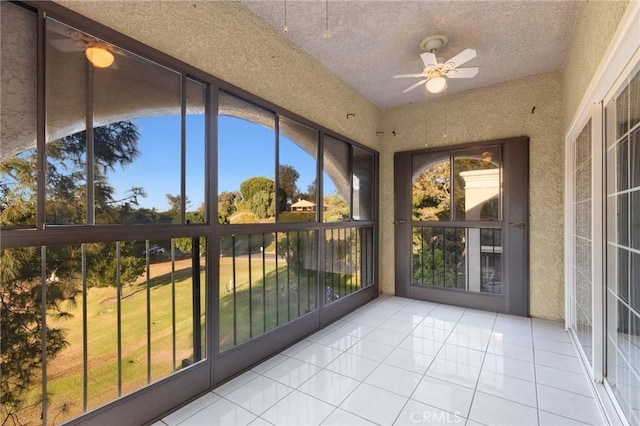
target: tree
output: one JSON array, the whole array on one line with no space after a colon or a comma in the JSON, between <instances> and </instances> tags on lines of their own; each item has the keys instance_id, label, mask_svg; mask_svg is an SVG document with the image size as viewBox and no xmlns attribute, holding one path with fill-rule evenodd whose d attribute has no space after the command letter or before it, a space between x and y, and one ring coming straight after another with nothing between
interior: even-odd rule
<instances>
[{"instance_id":1,"label":"tree","mask_svg":"<svg viewBox=\"0 0 640 426\"><path fill-rule=\"evenodd\" d=\"M181 219L182 203L182 198L180 194L175 195L169 194L165 195L170 206L168 212L172 219L172 223L176 224L180 223ZM191 203L187 196L185 199L185 210L191 205Z\"/></svg>"},{"instance_id":2,"label":"tree","mask_svg":"<svg viewBox=\"0 0 640 426\"><path fill-rule=\"evenodd\" d=\"M284 196L286 200L293 202L295 201L295 197L299 192L297 185L297 181L300 176L297 170L293 166L287 165L279 165L279 175L278 173L279 186L284 192Z\"/></svg>"},{"instance_id":3,"label":"tree","mask_svg":"<svg viewBox=\"0 0 640 426\"><path fill-rule=\"evenodd\" d=\"M74 306L82 271L82 245L64 245L46 247L46 272L41 270L41 251L35 248L2 249L0 268L0 322L3 328L0 343L0 379L1 425L11 421L19 423L18 413L24 408L40 401L25 401L26 395L39 377L42 361L43 331L46 337L46 350L48 359L53 359L68 345L65 329L51 327L43 315L42 292L46 291L46 318L68 318L71 314L64 308ZM83 223L86 215L86 132L82 131L47 144L47 180L44 184L48 200L44 207L49 223ZM106 171L131 164L140 153L137 149L139 135L133 122L115 122L94 129L95 197L96 217L101 223L120 222L123 213L116 204L123 201L126 205L137 204L137 197L143 195L143 190L134 188L129 196L121 200L113 200L114 189L107 182ZM36 207L36 150L29 150L17 156L0 161L0 222L4 225L34 225ZM87 261L89 283L93 285L115 285L115 244L97 244L88 246L90 258L94 255L96 261ZM139 260L130 260L125 250L121 259L121 282L128 282L141 274ZM41 277L43 272L49 277L43 285Z\"/></svg>"},{"instance_id":4,"label":"tree","mask_svg":"<svg viewBox=\"0 0 640 426\"><path fill-rule=\"evenodd\" d=\"M450 216L450 166L448 161L434 164L416 178L413 183L412 190L412 202L413 218L417 220L427 221L432 220L448 220Z\"/></svg>"},{"instance_id":5,"label":"tree","mask_svg":"<svg viewBox=\"0 0 640 426\"><path fill-rule=\"evenodd\" d=\"M443 287L464 287L465 281L465 231L461 228L416 228L413 237L413 283L421 285Z\"/></svg>"},{"instance_id":6,"label":"tree","mask_svg":"<svg viewBox=\"0 0 640 426\"><path fill-rule=\"evenodd\" d=\"M336 192L332 195L324 197L325 210L324 217L326 221L341 221L348 220L350 215L349 207L346 201Z\"/></svg>"},{"instance_id":7,"label":"tree","mask_svg":"<svg viewBox=\"0 0 640 426\"><path fill-rule=\"evenodd\" d=\"M309 201L316 202L316 180L314 179L312 183L311 183L307 186L307 190L306 199Z\"/></svg>"},{"instance_id":8,"label":"tree","mask_svg":"<svg viewBox=\"0 0 640 426\"><path fill-rule=\"evenodd\" d=\"M227 223L231 215L237 211L237 207L236 203L240 198L240 193L236 191L224 191L218 195L218 223Z\"/></svg>"},{"instance_id":9,"label":"tree","mask_svg":"<svg viewBox=\"0 0 640 426\"><path fill-rule=\"evenodd\" d=\"M260 219L275 216L275 185L273 180L259 176L250 178L241 183L240 190L245 206Z\"/></svg>"},{"instance_id":10,"label":"tree","mask_svg":"<svg viewBox=\"0 0 640 426\"><path fill-rule=\"evenodd\" d=\"M90 287L114 287L118 285L117 268L118 261L114 243L99 243L87 245L87 282ZM134 282L145 272L145 260L138 255L138 244L122 242L120 245L120 269L119 284L123 286Z\"/></svg>"},{"instance_id":11,"label":"tree","mask_svg":"<svg viewBox=\"0 0 640 426\"><path fill-rule=\"evenodd\" d=\"M40 254L38 248L1 249L2 260L0 264L0 278L2 285L0 292L1 307L0 318L3 328L0 343L0 412L2 416L0 423L5 424L11 419L19 424L18 413L26 404L38 404L42 400L26 401L26 396L33 382L37 379L42 363L43 327L46 335L46 352L49 359L55 358L67 345L65 330L45 325L41 303L43 287L40 278ZM71 316L64 308L64 302L68 302L72 307L79 291L76 287L77 276L79 269L79 246L47 247L47 264L51 273L44 288L46 292L46 304L45 309L47 317L66 318Z\"/></svg>"},{"instance_id":12,"label":"tree","mask_svg":"<svg viewBox=\"0 0 640 426\"><path fill-rule=\"evenodd\" d=\"M245 201L251 200L255 194L261 191L264 191L268 193L274 192L274 181L268 178L259 176L249 178L241 183L240 188L240 192L243 199Z\"/></svg>"}]
</instances>

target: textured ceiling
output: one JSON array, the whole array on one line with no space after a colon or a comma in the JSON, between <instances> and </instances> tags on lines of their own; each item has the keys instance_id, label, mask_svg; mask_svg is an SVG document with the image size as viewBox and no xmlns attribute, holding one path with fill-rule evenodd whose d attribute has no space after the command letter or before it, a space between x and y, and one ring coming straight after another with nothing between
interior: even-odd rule
<instances>
[{"instance_id":1,"label":"textured ceiling","mask_svg":"<svg viewBox=\"0 0 640 426\"><path fill-rule=\"evenodd\" d=\"M427 36L438 34L446 35L449 39L448 45L437 53L438 61L443 62L469 47L477 50L477 57L463 66L479 67L479 74L475 78L450 80L446 93L450 94L541 73L562 69L580 2L574 1L354 1L332 0L328 3L330 38L324 38L326 4L324 0L287 1L287 38L315 58L337 76L380 107L385 108L423 101L425 97L424 89L416 89L408 93L401 92L419 79L392 79L395 74L420 73L423 67L419 42ZM243 0L240 2L282 33L284 24L284 0L259 1Z\"/></svg>"}]
</instances>

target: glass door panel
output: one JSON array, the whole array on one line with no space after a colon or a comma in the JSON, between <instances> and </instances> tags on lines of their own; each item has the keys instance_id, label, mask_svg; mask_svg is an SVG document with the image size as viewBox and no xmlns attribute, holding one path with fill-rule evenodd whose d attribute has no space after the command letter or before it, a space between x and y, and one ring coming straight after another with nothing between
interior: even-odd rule
<instances>
[{"instance_id":1,"label":"glass door panel","mask_svg":"<svg viewBox=\"0 0 640 426\"><path fill-rule=\"evenodd\" d=\"M607 132L606 139L606 162L607 166L606 181L607 209L605 221L607 225L606 234L607 245L606 256L606 299L607 307L606 330L606 379L618 402L631 424L640 424L640 75L637 69L627 81L627 85L621 88L618 94L606 107Z\"/></svg>"}]
</instances>

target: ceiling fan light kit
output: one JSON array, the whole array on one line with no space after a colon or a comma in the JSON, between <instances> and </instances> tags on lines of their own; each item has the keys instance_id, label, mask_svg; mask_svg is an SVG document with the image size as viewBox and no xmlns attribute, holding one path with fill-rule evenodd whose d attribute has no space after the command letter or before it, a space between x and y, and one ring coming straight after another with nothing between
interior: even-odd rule
<instances>
[{"instance_id":1,"label":"ceiling fan light kit","mask_svg":"<svg viewBox=\"0 0 640 426\"><path fill-rule=\"evenodd\" d=\"M112 65L115 59L113 54L106 49L100 46L93 46L86 48L85 53L86 57L93 66L97 68L106 68Z\"/></svg>"},{"instance_id":2,"label":"ceiling fan light kit","mask_svg":"<svg viewBox=\"0 0 640 426\"><path fill-rule=\"evenodd\" d=\"M437 76L439 77L434 77L429 79L426 83L426 88L429 92L434 93L439 93L443 91L447 88L447 83L445 78L441 76Z\"/></svg>"},{"instance_id":3,"label":"ceiling fan light kit","mask_svg":"<svg viewBox=\"0 0 640 426\"><path fill-rule=\"evenodd\" d=\"M420 48L425 51L420 56L424 64L424 68L422 73L397 75L393 78L422 78L422 80L405 89L403 93L409 92L424 83L428 92L435 93L440 93L447 88L447 79L452 78L471 78L478 74L478 68L457 68L461 65L475 58L477 52L473 49L466 49L446 62L438 62L435 54L438 50L443 48L448 42L448 38L443 35L435 35L426 38L420 42Z\"/></svg>"}]
</instances>

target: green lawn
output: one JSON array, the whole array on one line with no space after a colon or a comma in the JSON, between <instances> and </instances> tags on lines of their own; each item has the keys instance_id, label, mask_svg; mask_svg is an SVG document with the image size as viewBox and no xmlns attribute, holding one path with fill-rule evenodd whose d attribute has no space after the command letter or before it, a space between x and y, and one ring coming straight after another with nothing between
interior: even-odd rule
<instances>
[{"instance_id":1,"label":"green lawn","mask_svg":"<svg viewBox=\"0 0 640 426\"><path fill-rule=\"evenodd\" d=\"M253 256L250 269L247 256L240 256L236 258L235 291L227 291L229 280L233 280L232 259L227 257L220 258L220 316L218 320L220 331L220 349L225 350L317 308L316 271L287 271L286 262L273 256L266 256L263 264L261 256ZM193 358L192 294L191 268L183 268L175 272L175 366L173 341L172 285L170 272L165 272L170 266L169 262L152 264L150 274L153 278L149 281L151 333L150 382L156 381L181 368L182 360ZM88 366L87 409L95 408L118 398L117 327L117 297L115 288L90 288L87 292L87 344ZM83 332L82 297L78 296L76 307L67 307L74 317L56 322L49 317L49 326L65 329L69 346L48 363L49 423L60 423L83 412ZM148 384L147 339L147 286L144 277L135 284L124 288L121 305L122 396ZM355 291L356 276L329 274L326 278L327 285L342 283L341 295ZM205 279L203 271L201 275L202 303L203 357L205 344ZM21 412L20 419L39 423L39 408ZM37 385L33 390L33 399L41 392ZM236 319L234 334L234 315Z\"/></svg>"}]
</instances>

